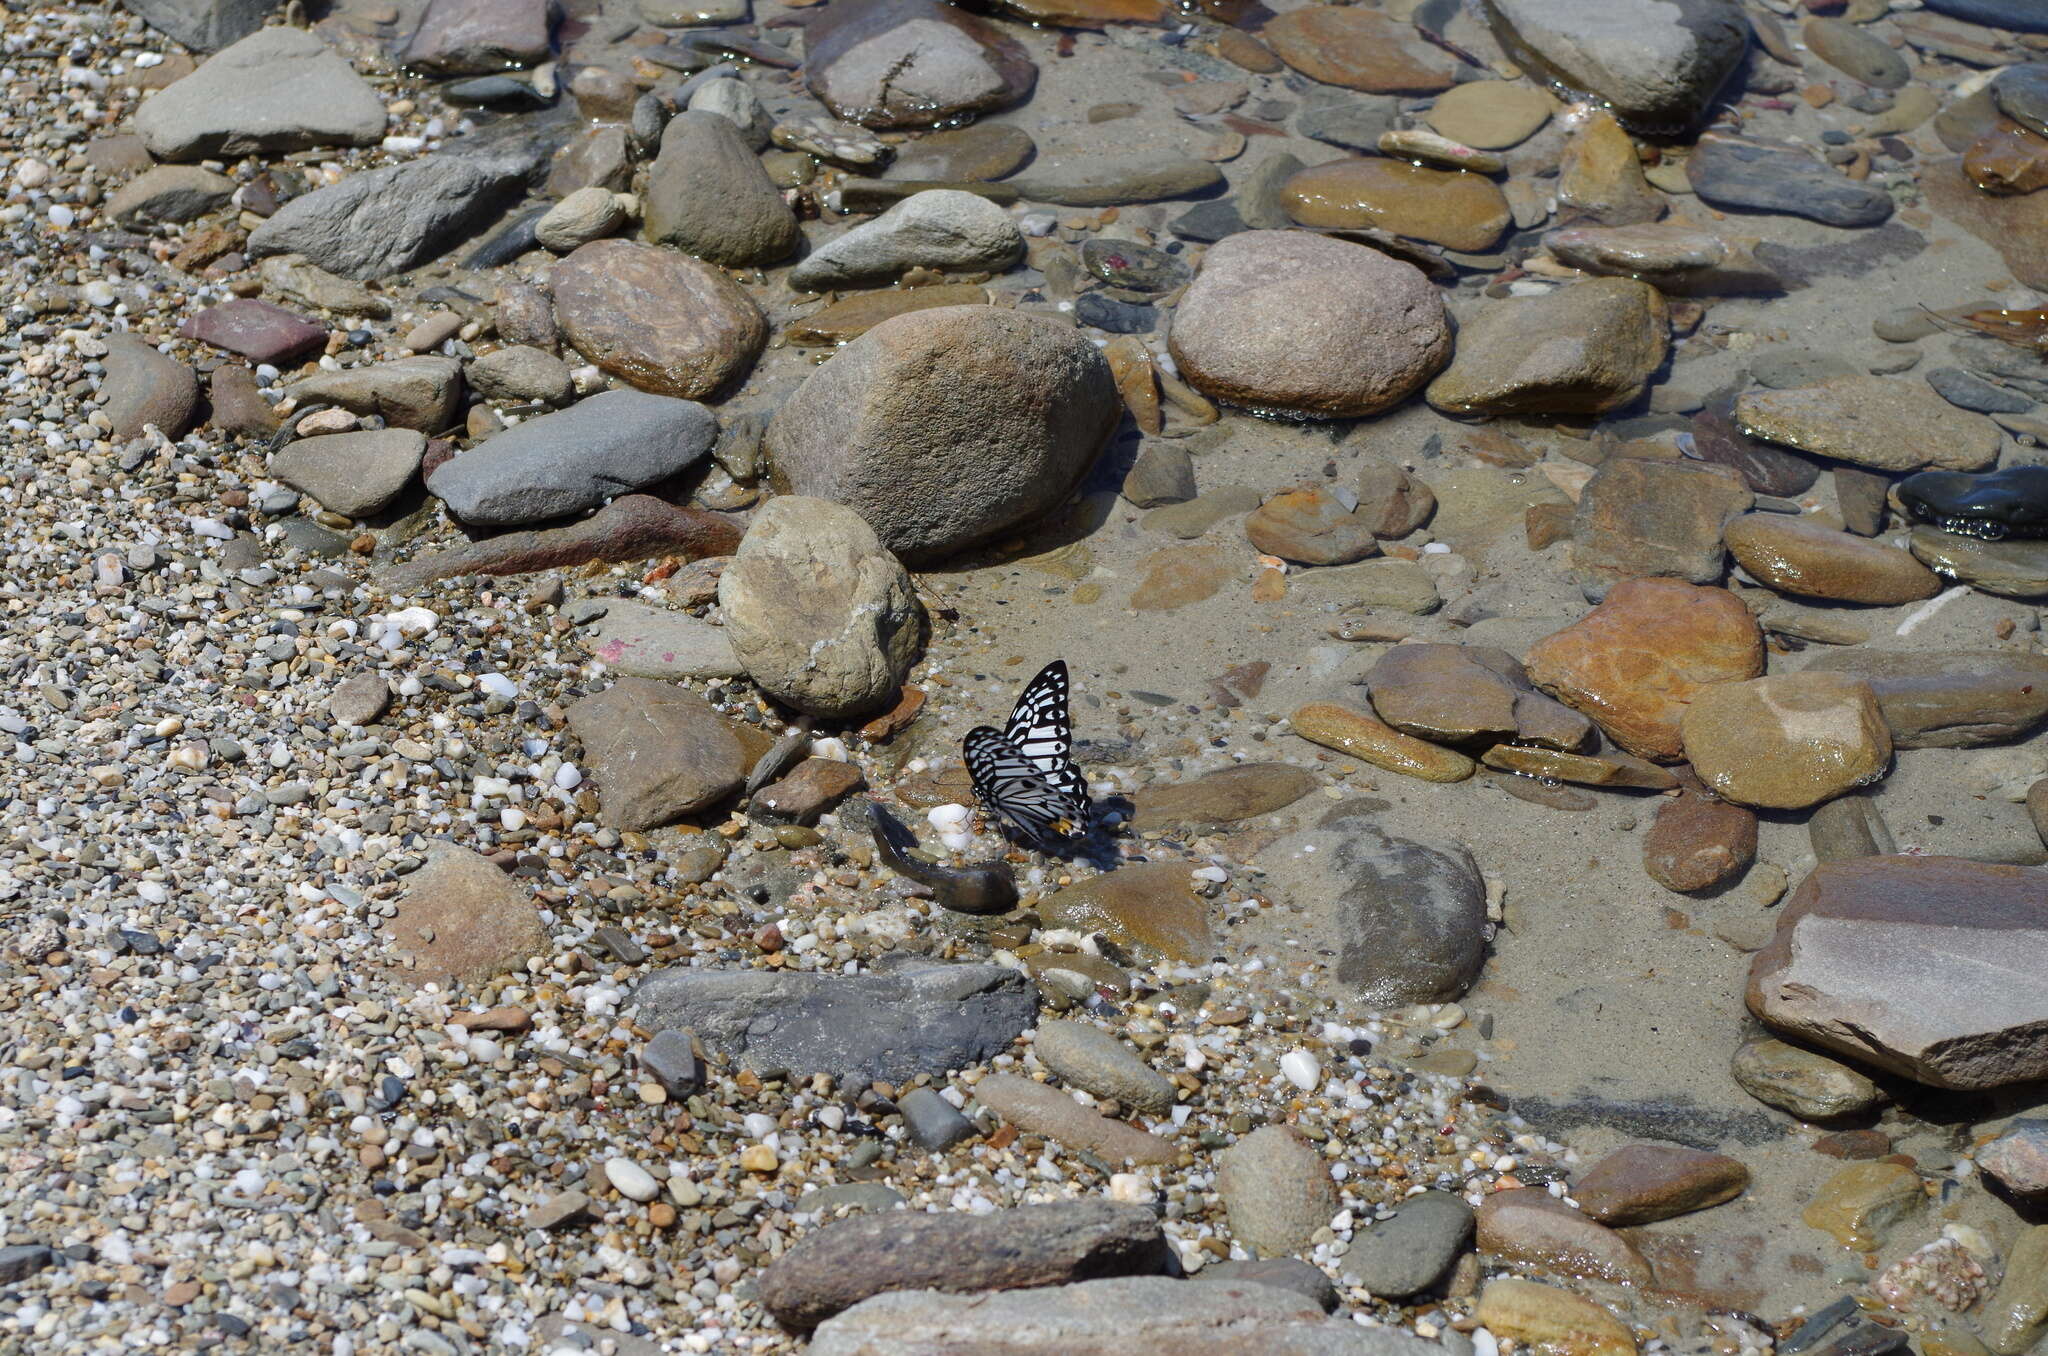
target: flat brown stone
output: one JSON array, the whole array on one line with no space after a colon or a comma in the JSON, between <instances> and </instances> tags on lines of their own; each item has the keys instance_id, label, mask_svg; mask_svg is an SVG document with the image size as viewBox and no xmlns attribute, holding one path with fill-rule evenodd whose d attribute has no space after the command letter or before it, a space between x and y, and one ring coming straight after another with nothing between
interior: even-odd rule
<instances>
[{"instance_id":1,"label":"flat brown stone","mask_svg":"<svg viewBox=\"0 0 2048 1356\"><path fill-rule=\"evenodd\" d=\"M1896 748L1952 748L2004 743L2024 738L2048 718L2048 657L2018 649L1988 650L1882 651L1858 647L1819 654L1806 665L1807 670L1852 674L1863 678L1872 688Z\"/></svg>"},{"instance_id":2,"label":"flat brown stone","mask_svg":"<svg viewBox=\"0 0 2048 1356\"><path fill-rule=\"evenodd\" d=\"M1779 809L1803 809L1883 777L1890 763L1893 745L1869 684L1851 676L1813 671L1711 685L1695 695L1681 721L1685 752L1704 783L1723 798L1751 806Z\"/></svg>"},{"instance_id":3,"label":"flat brown stone","mask_svg":"<svg viewBox=\"0 0 2048 1356\"><path fill-rule=\"evenodd\" d=\"M1137 611L1172 610L1213 597L1234 573L1233 561L1221 548L1203 545L1160 548L1145 557L1141 564L1144 573L1131 595L1128 606Z\"/></svg>"},{"instance_id":4,"label":"flat brown stone","mask_svg":"<svg viewBox=\"0 0 2048 1356\"><path fill-rule=\"evenodd\" d=\"M1230 824L1273 812L1299 800L1317 786L1319 780L1309 771L1280 763L1254 763L1229 767L1179 784L1152 784L1134 793L1132 827L1140 831L1182 824Z\"/></svg>"},{"instance_id":5,"label":"flat brown stone","mask_svg":"<svg viewBox=\"0 0 2048 1356\"><path fill-rule=\"evenodd\" d=\"M1707 1208L1739 1196L1750 1180L1749 1170L1732 1157L1695 1149L1653 1144L1631 1144L1605 1156L1572 1185L1572 1194L1585 1214L1610 1227L1644 1224Z\"/></svg>"},{"instance_id":6,"label":"flat brown stone","mask_svg":"<svg viewBox=\"0 0 2048 1356\"><path fill-rule=\"evenodd\" d=\"M1942 588L1938 577L1903 550L1783 514L1750 513L1727 524L1726 543L1738 562L1763 584L1786 593L1853 603L1890 605L1932 597Z\"/></svg>"},{"instance_id":7,"label":"flat brown stone","mask_svg":"<svg viewBox=\"0 0 2048 1356\"><path fill-rule=\"evenodd\" d=\"M1481 1253L1509 1260L1544 1266L1571 1275L1622 1284L1647 1285L1653 1279L1649 1265L1625 1238L1539 1189L1521 1188L1488 1194L1477 1210L1476 1246Z\"/></svg>"},{"instance_id":8,"label":"flat brown stone","mask_svg":"<svg viewBox=\"0 0 2048 1356\"><path fill-rule=\"evenodd\" d=\"M1690 792L1661 804L1643 841L1643 860L1646 873L1666 888L1678 892L1709 890L1746 871L1756 857L1759 825L1755 813L1744 807Z\"/></svg>"},{"instance_id":9,"label":"flat brown stone","mask_svg":"<svg viewBox=\"0 0 2048 1356\"><path fill-rule=\"evenodd\" d=\"M1284 13L1268 21L1259 36L1285 63L1316 81L1376 94L1433 94L1450 88L1456 78L1449 65L1420 44L1411 25L1401 24L1376 11L1352 7L1313 6Z\"/></svg>"},{"instance_id":10,"label":"flat brown stone","mask_svg":"<svg viewBox=\"0 0 2048 1356\"><path fill-rule=\"evenodd\" d=\"M1216 947L1208 923L1209 903L1195 894L1189 867L1183 862L1172 861L1137 864L1067 886L1043 898L1037 906L1043 919L1052 927L1104 933L1119 944L1158 953L1183 962L1204 963L1211 959Z\"/></svg>"},{"instance_id":11,"label":"flat brown stone","mask_svg":"<svg viewBox=\"0 0 2048 1356\"><path fill-rule=\"evenodd\" d=\"M2004 435L1988 418L1952 406L1923 382L1853 374L1802 387L1748 392L1736 400L1735 421L1743 433L1800 450L1885 471L1900 472L1930 467L1971 472L1991 466L1997 459Z\"/></svg>"},{"instance_id":12,"label":"flat brown stone","mask_svg":"<svg viewBox=\"0 0 2048 1356\"><path fill-rule=\"evenodd\" d=\"M923 287L887 289L849 294L793 323L785 333L786 341L795 346L830 346L848 342L888 319L907 312L948 306L989 304L988 289L974 284L941 284Z\"/></svg>"},{"instance_id":13,"label":"flat brown stone","mask_svg":"<svg viewBox=\"0 0 2048 1356\"><path fill-rule=\"evenodd\" d=\"M523 973L525 960L546 950L547 940L533 897L489 860L465 848L444 843L432 849L426 865L406 879L406 888L385 930L400 963L399 974L416 983L480 982L511 970Z\"/></svg>"}]
</instances>

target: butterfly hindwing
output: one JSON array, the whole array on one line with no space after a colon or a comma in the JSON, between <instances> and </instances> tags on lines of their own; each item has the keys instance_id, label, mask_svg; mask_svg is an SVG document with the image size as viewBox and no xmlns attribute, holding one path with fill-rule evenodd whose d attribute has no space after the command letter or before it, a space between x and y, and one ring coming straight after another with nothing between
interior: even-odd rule
<instances>
[{"instance_id":1,"label":"butterfly hindwing","mask_svg":"<svg viewBox=\"0 0 2048 1356\"><path fill-rule=\"evenodd\" d=\"M986 725L969 731L962 748L977 798L989 809L1036 840L1084 833L1088 808L1085 789L1078 794L1046 774L1004 734Z\"/></svg>"}]
</instances>

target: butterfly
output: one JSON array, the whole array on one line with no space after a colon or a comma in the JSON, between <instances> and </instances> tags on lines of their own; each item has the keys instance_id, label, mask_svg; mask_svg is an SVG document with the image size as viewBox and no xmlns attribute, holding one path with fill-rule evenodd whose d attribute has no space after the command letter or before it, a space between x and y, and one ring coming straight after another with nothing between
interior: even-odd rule
<instances>
[{"instance_id":1,"label":"butterfly","mask_svg":"<svg viewBox=\"0 0 2048 1356\"><path fill-rule=\"evenodd\" d=\"M984 806L1034 840L1044 842L1049 836L1078 837L1086 834L1090 805L1086 782L1070 760L1072 736L1069 714L1069 680L1066 662L1057 659L1043 669L1024 687L1002 732L985 725L968 731L962 747L976 796Z\"/></svg>"}]
</instances>

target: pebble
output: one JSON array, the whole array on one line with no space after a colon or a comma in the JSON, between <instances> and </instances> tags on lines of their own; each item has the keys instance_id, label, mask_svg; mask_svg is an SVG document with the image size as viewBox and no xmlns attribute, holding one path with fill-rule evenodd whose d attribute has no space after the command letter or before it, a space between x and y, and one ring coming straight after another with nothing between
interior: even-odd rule
<instances>
[{"instance_id":1,"label":"pebble","mask_svg":"<svg viewBox=\"0 0 2048 1356\"><path fill-rule=\"evenodd\" d=\"M1437 53L1415 40L1407 27L1376 11L1330 7L1289 11L1268 22L1259 35L1267 46L1287 64L1316 81L1375 94L1430 94L1450 88L1455 77Z\"/></svg>"},{"instance_id":2,"label":"pebble","mask_svg":"<svg viewBox=\"0 0 2048 1356\"><path fill-rule=\"evenodd\" d=\"M1890 735L1869 684L1855 677L1813 671L1710 685L1695 695L1683 716L1684 751L1706 785L1723 798L1758 808L1802 809L1881 778L1889 768L1892 752Z\"/></svg>"},{"instance_id":3,"label":"pebble","mask_svg":"<svg viewBox=\"0 0 2048 1356\"><path fill-rule=\"evenodd\" d=\"M1281 190L1282 207L1295 223L1315 228L1373 228L1471 254L1493 248L1513 218L1506 199L1493 181L1474 173L1434 169L1386 159L1354 158L1303 168L1288 179Z\"/></svg>"},{"instance_id":4,"label":"pebble","mask_svg":"<svg viewBox=\"0 0 2048 1356\"><path fill-rule=\"evenodd\" d=\"M1489 1281L1480 1294L1476 1317L1489 1333L1538 1346L1549 1346L1581 1356L1633 1356L1638 1349L1630 1328L1603 1306L1560 1288L1522 1279L1503 1278Z\"/></svg>"},{"instance_id":5,"label":"pebble","mask_svg":"<svg viewBox=\"0 0 2048 1356\"><path fill-rule=\"evenodd\" d=\"M1378 767L1431 782L1455 782L1471 777L1477 768L1471 757L1406 735L1370 715L1336 703L1322 702L1299 707L1290 717L1290 725L1303 739L1347 754Z\"/></svg>"},{"instance_id":6,"label":"pebble","mask_svg":"<svg viewBox=\"0 0 2048 1356\"><path fill-rule=\"evenodd\" d=\"M1894 1226L1925 1207L1927 1197L1917 1173L1892 1161L1853 1163L1844 1167L1820 1186L1801 1215L1807 1226L1830 1233L1843 1247L1870 1254L1880 1250Z\"/></svg>"},{"instance_id":7,"label":"pebble","mask_svg":"<svg viewBox=\"0 0 2048 1356\"><path fill-rule=\"evenodd\" d=\"M1430 383L1425 394L1431 405L1450 414L1534 413L1600 413L1638 398L1668 351L1668 311L1660 294L1646 283L1626 278L1596 278L1569 285L1544 295L1505 300L1486 308L1464 327L1450 366ZM1583 342L1565 347L1550 342L1559 331L1582 335Z\"/></svg>"},{"instance_id":8,"label":"pebble","mask_svg":"<svg viewBox=\"0 0 2048 1356\"><path fill-rule=\"evenodd\" d=\"M1862 604L1893 605L1932 597L1942 589L1941 581L1906 552L1802 519L1767 513L1750 513L1730 521L1726 530L1727 545L1737 562L1761 583L1788 594Z\"/></svg>"},{"instance_id":9,"label":"pebble","mask_svg":"<svg viewBox=\"0 0 2048 1356\"><path fill-rule=\"evenodd\" d=\"M2048 1196L2048 1122L2037 1118L2015 1119L1994 1141L1977 1149L1976 1161L1980 1169L1999 1183L2002 1188L2020 1200L2032 1202Z\"/></svg>"},{"instance_id":10,"label":"pebble","mask_svg":"<svg viewBox=\"0 0 2048 1356\"><path fill-rule=\"evenodd\" d=\"M1481 150L1504 150L1518 145L1540 130L1560 107L1548 92L1533 84L1485 79L1460 83L1440 93L1424 116L1430 127L1447 138Z\"/></svg>"},{"instance_id":11,"label":"pebble","mask_svg":"<svg viewBox=\"0 0 2048 1356\"><path fill-rule=\"evenodd\" d=\"M975 1097L992 1112L1024 1131L1092 1152L1111 1163L1158 1164L1174 1162L1178 1152L1170 1142L1087 1109L1067 1094L1015 1074L994 1073L976 1085Z\"/></svg>"},{"instance_id":12,"label":"pebble","mask_svg":"<svg viewBox=\"0 0 2048 1356\"><path fill-rule=\"evenodd\" d=\"M768 338L765 320L752 298L716 266L675 251L624 241L597 241L580 247L554 267L550 279L561 334L589 361L646 392L692 400L718 393L750 368Z\"/></svg>"},{"instance_id":13,"label":"pebble","mask_svg":"<svg viewBox=\"0 0 2048 1356\"><path fill-rule=\"evenodd\" d=\"M1216 1185L1228 1213L1231 1235L1257 1256L1286 1256L1304 1249L1317 1231L1326 1227L1337 1210L1337 1197L1323 1157L1286 1126L1268 1125L1253 1131L1218 1157Z\"/></svg>"},{"instance_id":14,"label":"pebble","mask_svg":"<svg viewBox=\"0 0 2048 1356\"><path fill-rule=\"evenodd\" d=\"M1168 1110L1174 1099L1174 1086L1148 1066L1115 1037L1097 1027L1074 1021L1045 1021L1040 1023L1032 1048L1040 1060L1063 1081L1099 1097L1110 1099L1124 1106L1155 1115Z\"/></svg>"},{"instance_id":15,"label":"pebble","mask_svg":"<svg viewBox=\"0 0 2048 1356\"><path fill-rule=\"evenodd\" d=\"M1655 1222L1719 1205L1740 1195L1750 1182L1750 1173L1740 1162L1724 1155L1684 1147L1633 1143L1604 1156L1574 1182L1572 1193L1582 1211L1600 1223L1616 1228Z\"/></svg>"},{"instance_id":16,"label":"pebble","mask_svg":"<svg viewBox=\"0 0 2048 1356\"><path fill-rule=\"evenodd\" d=\"M1474 1230L1474 1212L1463 1198L1449 1191L1431 1190L1407 1197L1396 1206L1392 1215L1355 1234L1345 1258L1346 1271L1373 1295L1399 1301L1428 1290L1441 1281L1468 1246Z\"/></svg>"},{"instance_id":17,"label":"pebble","mask_svg":"<svg viewBox=\"0 0 2048 1356\"><path fill-rule=\"evenodd\" d=\"M606 1178L626 1199L644 1203L654 1200L661 1190L660 1182L645 1168L624 1156L614 1156L604 1164Z\"/></svg>"},{"instance_id":18,"label":"pebble","mask_svg":"<svg viewBox=\"0 0 2048 1356\"><path fill-rule=\"evenodd\" d=\"M1757 1037L1745 1042L1735 1053L1730 1074L1749 1095L1805 1121L1823 1123L1857 1115L1882 1105L1886 1099L1872 1080L1848 1066L1819 1054L1767 1037Z\"/></svg>"},{"instance_id":19,"label":"pebble","mask_svg":"<svg viewBox=\"0 0 2048 1356\"><path fill-rule=\"evenodd\" d=\"M1851 375L1791 389L1744 394L1736 403L1735 419L1744 434L1808 452L1888 472L1908 471L1931 465L1945 470L1981 470L1995 463L2002 438L1996 426L1981 416L1957 410L1924 384Z\"/></svg>"}]
</instances>

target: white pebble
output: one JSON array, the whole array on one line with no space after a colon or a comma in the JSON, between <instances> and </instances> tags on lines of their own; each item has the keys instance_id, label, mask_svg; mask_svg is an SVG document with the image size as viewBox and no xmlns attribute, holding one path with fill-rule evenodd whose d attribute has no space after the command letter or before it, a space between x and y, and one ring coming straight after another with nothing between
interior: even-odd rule
<instances>
[{"instance_id":1,"label":"white pebble","mask_svg":"<svg viewBox=\"0 0 2048 1356\"><path fill-rule=\"evenodd\" d=\"M1304 1050L1294 1050L1281 1057L1280 1069L1292 1084L1303 1091L1313 1091L1321 1081L1321 1068L1315 1056Z\"/></svg>"},{"instance_id":2,"label":"white pebble","mask_svg":"<svg viewBox=\"0 0 2048 1356\"><path fill-rule=\"evenodd\" d=\"M477 685L487 693L509 700L517 696L519 690L515 681L501 673L493 672L480 676Z\"/></svg>"},{"instance_id":3,"label":"white pebble","mask_svg":"<svg viewBox=\"0 0 2048 1356\"><path fill-rule=\"evenodd\" d=\"M609 1159L605 1165L605 1176L621 1194L637 1202L647 1202L653 1200L660 1190L659 1183L649 1171L627 1158L620 1156Z\"/></svg>"}]
</instances>

